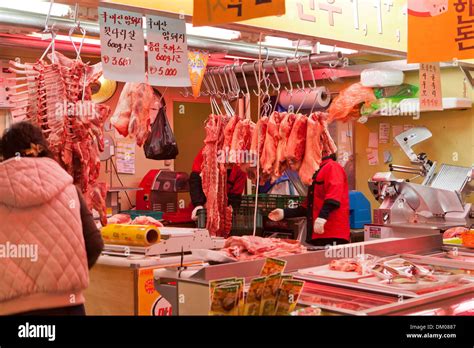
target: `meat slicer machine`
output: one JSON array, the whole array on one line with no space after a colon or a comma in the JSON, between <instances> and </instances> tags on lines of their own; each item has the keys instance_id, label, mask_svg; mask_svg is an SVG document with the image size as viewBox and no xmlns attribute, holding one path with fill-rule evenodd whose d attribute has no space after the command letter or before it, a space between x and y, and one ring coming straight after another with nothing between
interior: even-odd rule
<instances>
[{"instance_id":1,"label":"meat slicer machine","mask_svg":"<svg viewBox=\"0 0 474 348\"><path fill-rule=\"evenodd\" d=\"M405 166L392 164L389 166L390 172L378 172L368 181L369 189L377 200L381 203L380 207L373 210L373 223L365 226L365 240L393 237L410 237L433 234L437 234L451 227L458 226L470 226L472 222L471 217L471 203L465 203L465 199L473 190L473 168L443 164L437 169L437 162L429 160L425 153L416 154L412 149L413 146L430 138L432 134L429 130L423 127L415 127L400 134L394 138L408 157L413 166ZM393 172L412 174L423 180L421 184L414 183L409 180L396 178Z\"/></svg>"}]
</instances>

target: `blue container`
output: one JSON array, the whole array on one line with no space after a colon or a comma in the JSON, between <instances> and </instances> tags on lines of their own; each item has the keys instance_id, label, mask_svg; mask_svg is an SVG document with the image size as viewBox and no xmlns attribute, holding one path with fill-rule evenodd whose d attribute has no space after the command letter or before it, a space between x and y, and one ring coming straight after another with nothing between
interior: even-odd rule
<instances>
[{"instance_id":1,"label":"blue container","mask_svg":"<svg viewBox=\"0 0 474 348\"><path fill-rule=\"evenodd\" d=\"M370 203L363 193L358 191L349 191L350 211L350 229L360 229L364 228L364 225L372 223L371 216L371 208Z\"/></svg>"},{"instance_id":2,"label":"blue container","mask_svg":"<svg viewBox=\"0 0 474 348\"><path fill-rule=\"evenodd\" d=\"M163 215L163 212L154 211L148 210L127 210L120 212L123 214L129 214L132 220L139 216L148 216L153 218L157 220L161 220Z\"/></svg>"}]
</instances>

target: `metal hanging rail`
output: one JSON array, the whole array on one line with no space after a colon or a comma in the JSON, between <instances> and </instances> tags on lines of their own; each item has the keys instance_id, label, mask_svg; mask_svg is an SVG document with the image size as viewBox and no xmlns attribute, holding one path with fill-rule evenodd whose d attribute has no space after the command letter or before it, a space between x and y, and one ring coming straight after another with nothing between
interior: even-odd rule
<instances>
[{"instance_id":1,"label":"metal hanging rail","mask_svg":"<svg viewBox=\"0 0 474 348\"><path fill-rule=\"evenodd\" d=\"M260 50L259 45L233 41L208 38L203 38L196 36L188 35L187 46L204 50L226 52L231 55L244 55L255 58L259 56ZM23 28L33 30L40 32L44 30L44 26L46 15L24 11L1 8L0 13L0 25L9 26L15 28ZM294 50L290 49L267 47L262 47L261 55L271 58L294 58ZM55 30L59 33L64 33L66 36L71 27L77 26L75 21L64 18L51 16L48 21L55 24ZM81 25L87 32L88 36L93 37L100 37L100 31L99 24L94 22L81 21ZM311 52L308 50L300 49L299 55L305 55Z\"/></svg>"},{"instance_id":2,"label":"metal hanging rail","mask_svg":"<svg viewBox=\"0 0 474 348\"><path fill-rule=\"evenodd\" d=\"M236 66L231 65L208 70L208 74L224 74L227 67L233 67L234 73L247 73L252 72L256 69L268 70L273 68L288 67L293 67L305 65L306 66L313 65L328 64L337 67L343 58L342 52L332 52L334 53L311 54L304 56L289 58L270 60L265 60L261 62L256 62L257 67L253 64L244 64Z\"/></svg>"}]
</instances>

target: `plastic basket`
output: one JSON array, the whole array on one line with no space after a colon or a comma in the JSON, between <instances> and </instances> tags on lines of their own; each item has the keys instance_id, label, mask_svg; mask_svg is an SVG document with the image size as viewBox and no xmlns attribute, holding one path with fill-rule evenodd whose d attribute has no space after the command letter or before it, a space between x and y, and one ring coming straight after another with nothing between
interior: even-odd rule
<instances>
[{"instance_id":1,"label":"plastic basket","mask_svg":"<svg viewBox=\"0 0 474 348\"><path fill-rule=\"evenodd\" d=\"M122 211L121 214L129 214L132 220L139 216L148 216L153 218L157 220L161 220L163 216L163 212L152 211L150 210L124 210L126 211Z\"/></svg>"},{"instance_id":2,"label":"plastic basket","mask_svg":"<svg viewBox=\"0 0 474 348\"><path fill-rule=\"evenodd\" d=\"M232 222L232 226L230 235L235 236L239 236L253 234L254 216L254 208L246 207L241 207L233 210ZM202 209L197 212L198 221L197 219L197 228L206 228L207 213L205 209ZM257 221L256 235L261 236L263 233L263 216L262 212L259 208L257 211Z\"/></svg>"},{"instance_id":3,"label":"plastic basket","mask_svg":"<svg viewBox=\"0 0 474 348\"><path fill-rule=\"evenodd\" d=\"M301 205L305 197L294 195L285 195L263 194L259 194L257 204L258 208L265 214L267 214L271 211L278 208L282 209L287 208L291 206L293 207ZM242 200L241 207L255 208L255 194L252 195L246 195L242 196Z\"/></svg>"}]
</instances>

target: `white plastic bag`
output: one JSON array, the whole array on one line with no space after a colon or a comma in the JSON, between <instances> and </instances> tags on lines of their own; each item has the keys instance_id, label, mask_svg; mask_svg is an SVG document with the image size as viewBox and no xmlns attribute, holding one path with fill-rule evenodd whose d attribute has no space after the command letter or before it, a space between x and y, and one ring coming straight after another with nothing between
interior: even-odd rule
<instances>
[{"instance_id":1,"label":"white plastic bag","mask_svg":"<svg viewBox=\"0 0 474 348\"><path fill-rule=\"evenodd\" d=\"M368 87L382 87L397 86L403 84L404 77L404 73L402 71L393 69L367 69L362 71L361 76L361 82L363 86Z\"/></svg>"}]
</instances>

